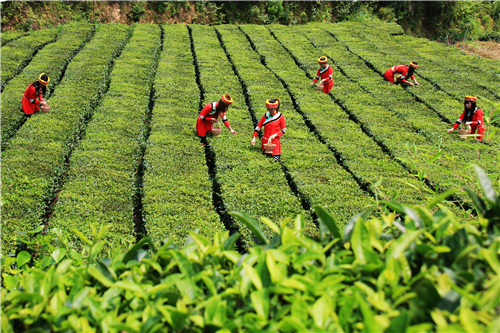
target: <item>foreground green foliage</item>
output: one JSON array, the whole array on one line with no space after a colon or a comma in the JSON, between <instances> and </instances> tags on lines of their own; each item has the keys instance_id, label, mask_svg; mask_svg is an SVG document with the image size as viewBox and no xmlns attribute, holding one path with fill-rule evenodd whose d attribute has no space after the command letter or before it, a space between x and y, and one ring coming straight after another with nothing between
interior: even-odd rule
<instances>
[{"instance_id":1,"label":"foreground green foliage","mask_svg":"<svg viewBox=\"0 0 500 333\"><path fill-rule=\"evenodd\" d=\"M93 228L94 240L82 238L89 245L80 254L68 247L67 235L54 229L47 237L40 234L16 256L2 259L2 331L7 332L45 331L112 332L162 332L166 330L197 332L294 332L298 331L383 332L494 332L499 330L499 302L500 199L487 176L479 167L475 168L484 196L466 189L476 206L479 215L477 221L461 224L450 211L439 203L445 196L437 197L425 207L409 207L386 201L395 213L367 220L368 212L361 212L352 218L341 234L333 217L316 205L314 209L320 221L320 235L313 239L303 236L304 219L301 215L278 226L266 218L260 220L275 232L272 239L267 239L256 220L243 213L231 213L254 232L257 244L243 255L233 250L238 234L217 234L212 242L196 232L190 232L183 249L176 248L171 239L156 244L145 238L124 254L117 252L109 259L100 258L106 241L101 240L109 227ZM286 225L293 221L293 228Z\"/></svg>"}]
</instances>

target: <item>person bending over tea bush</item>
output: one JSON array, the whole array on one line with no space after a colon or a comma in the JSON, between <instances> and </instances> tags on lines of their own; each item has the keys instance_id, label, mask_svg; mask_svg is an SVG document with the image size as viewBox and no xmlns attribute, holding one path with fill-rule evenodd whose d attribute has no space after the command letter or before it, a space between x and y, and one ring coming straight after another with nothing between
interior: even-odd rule
<instances>
[{"instance_id":1,"label":"person bending over tea bush","mask_svg":"<svg viewBox=\"0 0 500 333\"><path fill-rule=\"evenodd\" d=\"M224 124L230 131L234 136L236 133L231 127L224 112L227 112L229 105L233 103L233 100L229 94L224 94L218 102L207 103L200 113L196 124L197 133L200 138L202 146L206 144L206 133L212 133L212 127L213 123L217 122L221 119L223 120Z\"/></svg>"},{"instance_id":2,"label":"person bending over tea bush","mask_svg":"<svg viewBox=\"0 0 500 333\"><path fill-rule=\"evenodd\" d=\"M384 78L391 83L405 83L413 86L414 84L419 85L419 82L415 79L414 72L418 67L418 65L416 62L412 62L408 65L397 65L392 67L385 72ZM415 83L407 81L408 78L411 78Z\"/></svg>"},{"instance_id":3,"label":"person bending over tea bush","mask_svg":"<svg viewBox=\"0 0 500 333\"><path fill-rule=\"evenodd\" d=\"M22 100L22 109L24 112L26 117L29 118L33 114L40 111L39 105L46 105L46 101L42 98L46 93L46 88L50 82L50 78L44 73L42 73L37 80L30 84L27 88L23 95Z\"/></svg>"}]
</instances>

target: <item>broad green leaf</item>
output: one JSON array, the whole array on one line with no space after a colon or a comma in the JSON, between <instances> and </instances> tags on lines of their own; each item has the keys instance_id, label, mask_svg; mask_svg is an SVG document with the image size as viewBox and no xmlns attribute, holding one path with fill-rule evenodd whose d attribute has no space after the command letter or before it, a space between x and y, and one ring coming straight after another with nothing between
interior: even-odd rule
<instances>
[{"instance_id":1,"label":"broad green leaf","mask_svg":"<svg viewBox=\"0 0 500 333\"><path fill-rule=\"evenodd\" d=\"M207 248L213 244L207 239L201 235L195 233L191 231L187 231L190 236L196 243L200 249L204 252L206 252Z\"/></svg>"},{"instance_id":2,"label":"broad green leaf","mask_svg":"<svg viewBox=\"0 0 500 333\"><path fill-rule=\"evenodd\" d=\"M360 307L363 318L364 330L366 332L379 332L382 330L374 319L374 315L373 313L366 302L360 294L356 292L354 295L356 298L358 302L359 307Z\"/></svg>"},{"instance_id":3,"label":"broad green leaf","mask_svg":"<svg viewBox=\"0 0 500 333\"><path fill-rule=\"evenodd\" d=\"M242 265L250 279L254 285L257 289L257 290L261 290L263 287L261 279L258 274L256 270L253 267L246 263L243 263Z\"/></svg>"},{"instance_id":4,"label":"broad green leaf","mask_svg":"<svg viewBox=\"0 0 500 333\"><path fill-rule=\"evenodd\" d=\"M459 316L460 318L460 322L465 329L468 333L472 333L481 332L481 330L479 326L478 325L476 318L476 314L472 310L467 307L463 305L460 308Z\"/></svg>"},{"instance_id":5,"label":"broad green leaf","mask_svg":"<svg viewBox=\"0 0 500 333\"><path fill-rule=\"evenodd\" d=\"M5 286L8 290L12 291L17 284L18 281L19 280L10 275L8 275L4 273L3 276L3 282Z\"/></svg>"},{"instance_id":6,"label":"broad green leaf","mask_svg":"<svg viewBox=\"0 0 500 333\"><path fill-rule=\"evenodd\" d=\"M327 325L331 319L330 312L332 307L331 298L325 294L316 301L312 307L312 316L314 320L315 325L320 329L325 330Z\"/></svg>"},{"instance_id":7,"label":"broad green leaf","mask_svg":"<svg viewBox=\"0 0 500 333\"><path fill-rule=\"evenodd\" d=\"M72 230L81 240L87 244L87 245L92 246L92 242L82 233L78 230L74 228Z\"/></svg>"},{"instance_id":8,"label":"broad green leaf","mask_svg":"<svg viewBox=\"0 0 500 333\"><path fill-rule=\"evenodd\" d=\"M43 225L39 225L38 227L33 230L27 232L31 234L36 234L42 231L44 231L42 230L46 227Z\"/></svg>"},{"instance_id":9,"label":"broad green leaf","mask_svg":"<svg viewBox=\"0 0 500 333\"><path fill-rule=\"evenodd\" d=\"M486 249L482 248L479 252L480 255L483 256L488 263L497 275L500 275L500 263L498 259L498 257L495 253L492 248L488 249Z\"/></svg>"},{"instance_id":10,"label":"broad green leaf","mask_svg":"<svg viewBox=\"0 0 500 333\"><path fill-rule=\"evenodd\" d=\"M93 258L99 254L102 250L104 246L107 243L104 241L99 241L98 243L94 244L91 248L88 261L89 263L93 261Z\"/></svg>"},{"instance_id":11,"label":"broad green leaf","mask_svg":"<svg viewBox=\"0 0 500 333\"><path fill-rule=\"evenodd\" d=\"M335 220L332 215L328 214L322 207L318 206L314 206L313 208L315 212L318 217L319 223L321 223L326 226L335 238L339 238L341 237L340 230L339 230L337 222Z\"/></svg>"},{"instance_id":12,"label":"broad green leaf","mask_svg":"<svg viewBox=\"0 0 500 333\"><path fill-rule=\"evenodd\" d=\"M151 250L152 249L154 253L156 248L156 247L153 241L148 237L144 237L127 252L123 260L123 263L127 264L126 263L136 256L137 252L146 244L148 244Z\"/></svg>"},{"instance_id":13,"label":"broad green leaf","mask_svg":"<svg viewBox=\"0 0 500 333\"><path fill-rule=\"evenodd\" d=\"M403 253L418 237L421 234L426 230L424 229L414 231L410 231L399 238L393 242L387 253L386 259L386 263L391 259L398 259Z\"/></svg>"},{"instance_id":14,"label":"broad green leaf","mask_svg":"<svg viewBox=\"0 0 500 333\"><path fill-rule=\"evenodd\" d=\"M233 250L237 240L240 238L240 234L236 232L235 232L224 242L223 249L224 251L228 251Z\"/></svg>"},{"instance_id":15,"label":"broad green leaf","mask_svg":"<svg viewBox=\"0 0 500 333\"><path fill-rule=\"evenodd\" d=\"M145 294L140 285L137 284L127 280L122 280L124 281L119 281L114 283L111 287L123 289L131 291L142 298L146 298Z\"/></svg>"},{"instance_id":16,"label":"broad green leaf","mask_svg":"<svg viewBox=\"0 0 500 333\"><path fill-rule=\"evenodd\" d=\"M222 300L220 295L216 295L208 299L205 313L204 312L205 325L209 324L216 325L220 327L224 326L226 319L226 304Z\"/></svg>"},{"instance_id":17,"label":"broad green leaf","mask_svg":"<svg viewBox=\"0 0 500 333\"><path fill-rule=\"evenodd\" d=\"M22 251L18 254L17 259L17 267L20 268L31 260L31 255L26 251Z\"/></svg>"},{"instance_id":18,"label":"broad green leaf","mask_svg":"<svg viewBox=\"0 0 500 333\"><path fill-rule=\"evenodd\" d=\"M267 320L269 312L269 297L267 292L264 288L259 290L253 291L250 296L252 304L257 314L261 319L266 320Z\"/></svg>"},{"instance_id":19,"label":"broad green leaf","mask_svg":"<svg viewBox=\"0 0 500 333\"><path fill-rule=\"evenodd\" d=\"M443 201L451 195L457 192L459 190L457 189L450 189L446 191L433 198L427 205L426 208L428 209L432 209L434 206Z\"/></svg>"},{"instance_id":20,"label":"broad green leaf","mask_svg":"<svg viewBox=\"0 0 500 333\"><path fill-rule=\"evenodd\" d=\"M107 287L111 287L113 284L113 282L111 281L106 277L96 268L92 266L91 265L88 269L88 273L92 275L95 279L102 283L103 285Z\"/></svg>"},{"instance_id":21,"label":"broad green leaf","mask_svg":"<svg viewBox=\"0 0 500 333\"><path fill-rule=\"evenodd\" d=\"M169 251L177 262L179 268L183 275L188 276L193 276L194 274L193 268L191 263L185 255L181 252L177 250L172 250L170 251Z\"/></svg>"},{"instance_id":22,"label":"broad green leaf","mask_svg":"<svg viewBox=\"0 0 500 333\"><path fill-rule=\"evenodd\" d=\"M486 211L486 206L483 200L473 191L468 187L464 187L464 189L469 195L474 203L475 206L478 212L483 216Z\"/></svg>"},{"instance_id":23,"label":"broad green leaf","mask_svg":"<svg viewBox=\"0 0 500 333\"><path fill-rule=\"evenodd\" d=\"M241 256L242 255L235 251L223 251L222 254L234 264L238 263L239 259L240 261Z\"/></svg>"},{"instance_id":24,"label":"broad green leaf","mask_svg":"<svg viewBox=\"0 0 500 333\"><path fill-rule=\"evenodd\" d=\"M248 215L243 213L235 212L231 212L230 215L237 217L243 224L249 228L257 239L263 244L267 244L269 242L268 241L264 233L260 227L257 221Z\"/></svg>"},{"instance_id":25,"label":"broad green leaf","mask_svg":"<svg viewBox=\"0 0 500 333\"><path fill-rule=\"evenodd\" d=\"M365 241L369 247L370 243L367 231L363 220L358 219L354 226L350 241L352 249L356 257L356 260L362 265L366 265L367 259L365 256L363 246Z\"/></svg>"},{"instance_id":26,"label":"broad green leaf","mask_svg":"<svg viewBox=\"0 0 500 333\"><path fill-rule=\"evenodd\" d=\"M474 164L474 168L478 177L479 181L487 199L490 200L491 203L495 203L497 200L497 195L494 189L491 181L488 176L479 166L475 165Z\"/></svg>"},{"instance_id":27,"label":"broad green leaf","mask_svg":"<svg viewBox=\"0 0 500 333\"><path fill-rule=\"evenodd\" d=\"M396 317L391 319L391 321L390 326L383 332L386 333L405 333L410 321L410 319L407 312L403 310L403 311L400 312L399 316Z\"/></svg>"},{"instance_id":28,"label":"broad green leaf","mask_svg":"<svg viewBox=\"0 0 500 333\"><path fill-rule=\"evenodd\" d=\"M52 257L56 263L57 263L63 259L67 252L67 250L63 248L58 248L52 253Z\"/></svg>"},{"instance_id":29,"label":"broad green leaf","mask_svg":"<svg viewBox=\"0 0 500 333\"><path fill-rule=\"evenodd\" d=\"M369 211L364 211L355 215L351 218L347 224L344 229L343 238L344 242L349 242L350 240L351 235L354 228L354 224L359 220L366 220L371 213L371 211L367 210Z\"/></svg>"},{"instance_id":30,"label":"broad green leaf","mask_svg":"<svg viewBox=\"0 0 500 333\"><path fill-rule=\"evenodd\" d=\"M272 230L277 234L279 235L281 234L280 229L276 224L269 219L265 217L260 217L261 221L264 223Z\"/></svg>"}]
</instances>

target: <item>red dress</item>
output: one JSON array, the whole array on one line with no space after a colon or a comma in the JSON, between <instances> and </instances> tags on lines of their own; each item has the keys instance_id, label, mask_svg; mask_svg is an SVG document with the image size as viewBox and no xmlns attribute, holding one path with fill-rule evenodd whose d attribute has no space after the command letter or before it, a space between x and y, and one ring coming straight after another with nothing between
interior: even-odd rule
<instances>
[{"instance_id":1,"label":"red dress","mask_svg":"<svg viewBox=\"0 0 500 333\"><path fill-rule=\"evenodd\" d=\"M471 122L471 130L473 134L477 132L480 136L476 138L481 142L483 138L485 131L483 117L484 113L483 113L482 109L476 107L471 113L467 113L467 110L464 110L462 114L453 126L454 129L457 129L462 123Z\"/></svg>"},{"instance_id":2,"label":"red dress","mask_svg":"<svg viewBox=\"0 0 500 333\"><path fill-rule=\"evenodd\" d=\"M23 95L22 102L22 108L26 115L27 114L32 114L38 111L39 111L39 107L40 101L43 97L40 89L37 96L37 91L34 85L35 82L29 85ZM38 96L38 101L37 99Z\"/></svg>"},{"instance_id":3,"label":"red dress","mask_svg":"<svg viewBox=\"0 0 500 333\"><path fill-rule=\"evenodd\" d=\"M403 83L407 83L407 74L409 69L408 66L404 65L396 65L386 71L384 75L385 79L392 83L395 83L395 75L397 74L401 74L402 76L401 78ZM415 80L414 74L413 76L412 74L411 79Z\"/></svg>"},{"instance_id":4,"label":"red dress","mask_svg":"<svg viewBox=\"0 0 500 333\"><path fill-rule=\"evenodd\" d=\"M196 127L198 136L205 137L207 133L211 133L212 119L214 119L216 112L216 107L219 102L212 102L214 103L209 103L205 105L205 106L200 113L199 117L197 119ZM225 126L229 128L230 125L226 118L225 113L222 113L222 119Z\"/></svg>"},{"instance_id":5,"label":"red dress","mask_svg":"<svg viewBox=\"0 0 500 333\"><path fill-rule=\"evenodd\" d=\"M326 68L319 68L316 76L313 82L316 83L320 77L323 81L323 79L327 79L323 84L323 89L324 93L329 93L333 86L333 80L332 76L333 74L333 70L330 65L329 66L328 64Z\"/></svg>"},{"instance_id":6,"label":"red dress","mask_svg":"<svg viewBox=\"0 0 500 333\"><path fill-rule=\"evenodd\" d=\"M266 112L258 124L253 135L254 138L257 137L258 130L259 132L263 125L264 127L264 134L262 140L262 150L264 150L264 144L268 142L270 136L276 134L278 135L271 142L276 145L271 155L281 155L281 150L280 137L285 133L286 129L285 117L278 111L274 116L271 116L269 112Z\"/></svg>"}]
</instances>

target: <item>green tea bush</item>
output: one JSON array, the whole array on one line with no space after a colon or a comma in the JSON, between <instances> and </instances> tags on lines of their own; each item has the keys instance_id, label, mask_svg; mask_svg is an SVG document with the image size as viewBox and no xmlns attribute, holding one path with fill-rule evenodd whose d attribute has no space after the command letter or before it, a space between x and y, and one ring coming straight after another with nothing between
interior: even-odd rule
<instances>
[{"instance_id":1,"label":"green tea bush","mask_svg":"<svg viewBox=\"0 0 500 333\"><path fill-rule=\"evenodd\" d=\"M155 56L159 56L160 40L160 28L156 25L142 24L134 27L133 33L115 64L111 73L110 87L85 130L85 137L74 151L69 161L71 166L63 189L58 195L58 201L54 208L49 224L53 227L69 230L75 228L88 237L91 232L90 224L95 223L99 225L113 223L110 232L114 235L110 242L115 247L127 248L129 243L135 240L134 235L141 230L135 230L133 221L136 191L136 174L142 155L140 147L144 145L145 120L148 113L150 91L155 72ZM82 247L80 240L76 237L75 249Z\"/></svg>"},{"instance_id":2,"label":"green tea bush","mask_svg":"<svg viewBox=\"0 0 500 333\"><path fill-rule=\"evenodd\" d=\"M63 26L60 34L55 42L47 45L36 54L31 60L21 73L18 74L15 78L11 79L1 94L2 142L2 151L8 149L7 141L15 134L19 127L23 124L25 116L22 107L21 99L28 85L37 80L41 73L47 74L51 80L44 98L49 99L51 94L55 89L62 78L63 73L69 63L72 59L92 37L94 32L94 27L90 24L78 23L74 23Z\"/></svg>"},{"instance_id":3,"label":"green tea bush","mask_svg":"<svg viewBox=\"0 0 500 333\"><path fill-rule=\"evenodd\" d=\"M58 86L56 95L51 98L51 112L47 114L39 114L31 117L9 142L9 148L2 155L2 235L1 235L3 255L13 252L18 231L26 231L41 223L63 180L61 176L66 173L66 161L79 139L78 135L85 126L85 119L98 103L107 83L108 72L112 67L112 62L124 45L129 27L119 24L108 24L100 27L90 42L72 60L65 73L63 82Z\"/></svg>"},{"instance_id":4,"label":"green tea bush","mask_svg":"<svg viewBox=\"0 0 500 333\"><path fill-rule=\"evenodd\" d=\"M1 62L2 63L1 70L1 85L2 91L11 79L21 72L29 63L35 54L47 44L55 42L58 37L59 29L48 29L46 30L40 30L22 38L13 41L7 45L2 47Z\"/></svg>"},{"instance_id":5,"label":"green tea bush","mask_svg":"<svg viewBox=\"0 0 500 333\"><path fill-rule=\"evenodd\" d=\"M304 236L304 218L299 215L293 220L294 228L287 226L293 219L287 218L280 226L265 218L260 220L273 231L272 238L267 238L256 220L246 214L234 212L233 216L249 227L262 245L253 246L244 255L233 250L237 234L229 237L228 232L216 234L212 241L195 232L190 232L183 249L175 246L171 240L155 243L146 237L125 253L117 251L110 257L101 256L107 226L95 231L81 254L67 251L67 234L54 229L46 236L38 234L17 257L2 258L2 308L1 327L4 332L48 331L111 332L159 332L170 331L195 332L333 332L495 332L499 330L499 301L500 199L487 176L480 168L475 167L484 195L468 190L479 212L477 220L462 224L452 213L439 203L444 197L437 197L426 206L407 206L392 202L386 202L396 212L367 220L367 211L354 215L342 232L333 216L320 207L314 207L321 226L321 234L314 239ZM149 244L149 252L142 248L145 244Z\"/></svg>"},{"instance_id":6,"label":"green tea bush","mask_svg":"<svg viewBox=\"0 0 500 333\"><path fill-rule=\"evenodd\" d=\"M143 182L143 216L147 235L155 241L161 241L168 238L177 246L182 246L189 235L188 231L198 229L204 237L213 238L216 233L222 233L225 229L223 224L212 203L212 185L208 175L204 151L194 131L199 102L200 93L196 83L196 74L191 51L191 44L188 29L185 25L163 25L164 33L164 42L154 82L155 100L151 121L151 130L144 158L145 170Z\"/></svg>"}]
</instances>

